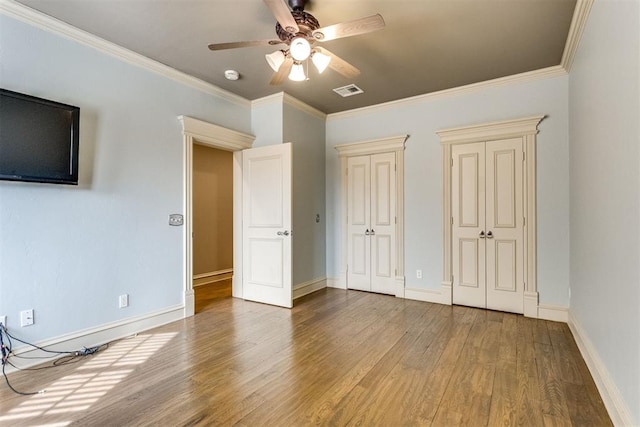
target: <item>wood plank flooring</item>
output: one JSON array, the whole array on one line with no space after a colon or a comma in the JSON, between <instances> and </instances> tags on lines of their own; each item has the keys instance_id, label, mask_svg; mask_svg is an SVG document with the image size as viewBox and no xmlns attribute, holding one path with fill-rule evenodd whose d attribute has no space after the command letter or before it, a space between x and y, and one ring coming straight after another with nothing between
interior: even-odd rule
<instances>
[{"instance_id":1,"label":"wood plank flooring","mask_svg":"<svg viewBox=\"0 0 640 427\"><path fill-rule=\"evenodd\" d=\"M108 349L73 364L52 369L11 374L12 385L21 390L47 389L47 393L27 397L15 395L6 387L0 387L0 425L157 426L234 425L243 426L289 426L328 425L398 426L403 425L448 426L544 425L607 426L612 425L587 368L566 325L466 307L438 305L361 292L326 289L299 299L291 310L229 298L221 289L197 289L198 315L111 344Z\"/></svg>"}]
</instances>

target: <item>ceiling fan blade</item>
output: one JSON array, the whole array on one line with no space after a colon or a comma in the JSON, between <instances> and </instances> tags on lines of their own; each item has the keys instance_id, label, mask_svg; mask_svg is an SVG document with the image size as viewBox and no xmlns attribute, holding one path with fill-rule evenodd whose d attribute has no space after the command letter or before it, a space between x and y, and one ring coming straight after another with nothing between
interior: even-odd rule
<instances>
[{"instance_id":1,"label":"ceiling fan blade","mask_svg":"<svg viewBox=\"0 0 640 427\"><path fill-rule=\"evenodd\" d=\"M385 25L384 18L379 14L351 21L340 23L317 29L312 33L314 38L319 41L327 41L366 33L382 29Z\"/></svg>"},{"instance_id":2,"label":"ceiling fan blade","mask_svg":"<svg viewBox=\"0 0 640 427\"><path fill-rule=\"evenodd\" d=\"M284 43L280 40L260 40L258 41L249 41L237 42L219 43L209 44L208 48L213 51L246 47L261 46L270 46Z\"/></svg>"},{"instance_id":3,"label":"ceiling fan blade","mask_svg":"<svg viewBox=\"0 0 640 427\"><path fill-rule=\"evenodd\" d=\"M290 72L293 65L293 59L289 56L287 56L276 73L275 72L270 82L270 85L281 85L285 80L288 76Z\"/></svg>"},{"instance_id":4,"label":"ceiling fan blade","mask_svg":"<svg viewBox=\"0 0 640 427\"><path fill-rule=\"evenodd\" d=\"M339 73L348 78L354 78L360 75L360 70L354 66L332 53L326 49L321 47L316 47L315 50L331 57L331 61L328 66L332 69Z\"/></svg>"},{"instance_id":5,"label":"ceiling fan blade","mask_svg":"<svg viewBox=\"0 0 640 427\"><path fill-rule=\"evenodd\" d=\"M295 34L300 30L294 18L284 0L263 0L264 2L269 8L281 26L286 31L290 33Z\"/></svg>"}]
</instances>

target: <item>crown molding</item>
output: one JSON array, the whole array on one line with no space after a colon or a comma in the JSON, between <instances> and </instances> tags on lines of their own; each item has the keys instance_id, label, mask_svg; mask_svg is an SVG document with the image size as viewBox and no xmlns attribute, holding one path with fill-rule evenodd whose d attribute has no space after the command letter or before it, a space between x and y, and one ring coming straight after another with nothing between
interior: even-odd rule
<instances>
[{"instance_id":1,"label":"crown molding","mask_svg":"<svg viewBox=\"0 0 640 427\"><path fill-rule=\"evenodd\" d=\"M407 106L412 104L428 102L437 99L463 95L494 87L525 83L527 82L566 75L567 73L562 66L559 65L499 78L458 87L425 94L365 107L329 114L327 120L332 120L364 115L382 111L387 109Z\"/></svg>"},{"instance_id":2,"label":"crown molding","mask_svg":"<svg viewBox=\"0 0 640 427\"><path fill-rule=\"evenodd\" d=\"M587 20L594 0L577 0L576 6L574 12L563 54L561 61L561 66L569 73L584 30L586 26Z\"/></svg>"},{"instance_id":3,"label":"crown molding","mask_svg":"<svg viewBox=\"0 0 640 427\"><path fill-rule=\"evenodd\" d=\"M286 104L306 113L316 117L322 120L326 119L327 115L321 111L284 92L280 92L275 94L256 99L251 101L252 108L259 107L276 103Z\"/></svg>"},{"instance_id":4,"label":"crown molding","mask_svg":"<svg viewBox=\"0 0 640 427\"><path fill-rule=\"evenodd\" d=\"M279 92L277 93L260 98L251 101L251 108L261 107L273 104L280 104L284 103L284 92Z\"/></svg>"},{"instance_id":5,"label":"crown molding","mask_svg":"<svg viewBox=\"0 0 640 427\"><path fill-rule=\"evenodd\" d=\"M77 42L95 49L101 52L133 65L137 66L208 94L216 96L240 106L249 108L252 103L248 100L209 83L127 49L63 22L43 13L18 3L12 0L0 0L0 13L18 20Z\"/></svg>"},{"instance_id":6,"label":"crown molding","mask_svg":"<svg viewBox=\"0 0 640 427\"><path fill-rule=\"evenodd\" d=\"M295 108L308 114L316 117L322 120L326 120L327 115L321 111L286 93L284 93L283 102Z\"/></svg>"}]
</instances>

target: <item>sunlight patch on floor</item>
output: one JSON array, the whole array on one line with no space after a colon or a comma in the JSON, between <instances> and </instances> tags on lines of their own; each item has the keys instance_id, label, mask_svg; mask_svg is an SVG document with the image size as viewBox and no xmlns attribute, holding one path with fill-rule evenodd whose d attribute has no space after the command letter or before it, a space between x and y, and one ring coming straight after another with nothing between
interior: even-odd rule
<instances>
[{"instance_id":1,"label":"sunlight patch on floor","mask_svg":"<svg viewBox=\"0 0 640 427\"><path fill-rule=\"evenodd\" d=\"M74 420L48 423L39 423L47 416L78 413L88 409L131 373L137 365L142 364L174 337L177 333L165 333L163 334L139 335L116 342L107 349L95 355L76 369L77 373L66 376L52 383L42 393L31 396L24 402L0 416L0 424L11 421L24 421L37 422L40 427L59 427L67 425Z\"/></svg>"}]
</instances>

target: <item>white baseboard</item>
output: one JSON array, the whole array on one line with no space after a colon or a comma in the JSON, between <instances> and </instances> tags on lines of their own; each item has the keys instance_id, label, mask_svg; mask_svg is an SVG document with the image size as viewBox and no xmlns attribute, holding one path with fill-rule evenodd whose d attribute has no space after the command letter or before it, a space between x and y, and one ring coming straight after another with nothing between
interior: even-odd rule
<instances>
[{"instance_id":1,"label":"white baseboard","mask_svg":"<svg viewBox=\"0 0 640 427\"><path fill-rule=\"evenodd\" d=\"M568 323L568 307L561 306L548 304L539 304L537 318L547 320Z\"/></svg>"},{"instance_id":2,"label":"white baseboard","mask_svg":"<svg viewBox=\"0 0 640 427\"><path fill-rule=\"evenodd\" d=\"M234 269L232 268L226 269L210 272L199 274L193 276L193 287L195 287L212 283L228 279L232 277Z\"/></svg>"},{"instance_id":3,"label":"white baseboard","mask_svg":"<svg viewBox=\"0 0 640 427\"><path fill-rule=\"evenodd\" d=\"M340 278L332 277L334 278L327 278L326 281L326 286L332 288L343 289L347 289L346 286L346 282L340 280Z\"/></svg>"},{"instance_id":4,"label":"white baseboard","mask_svg":"<svg viewBox=\"0 0 640 427\"><path fill-rule=\"evenodd\" d=\"M163 310L106 324L35 343L37 345L51 350L66 351L75 351L87 347L91 347L100 345L176 321L184 318L184 305L178 305ZM28 346L22 346L14 349L13 354L29 357L38 357L38 359L11 358L11 362L20 368L27 368L42 363L52 355ZM7 365L7 373L15 372L15 368ZM55 356L50 359L59 357Z\"/></svg>"},{"instance_id":5,"label":"white baseboard","mask_svg":"<svg viewBox=\"0 0 640 427\"><path fill-rule=\"evenodd\" d=\"M524 291L524 302L523 313L525 317L538 318L538 292Z\"/></svg>"},{"instance_id":6,"label":"white baseboard","mask_svg":"<svg viewBox=\"0 0 640 427\"><path fill-rule=\"evenodd\" d=\"M577 345L595 382L607 410L615 426L630 426L637 425L632 419L631 413L614 381L612 379L606 366L602 361L597 351L586 333L573 314L570 309L568 312L568 325L575 339Z\"/></svg>"},{"instance_id":7,"label":"white baseboard","mask_svg":"<svg viewBox=\"0 0 640 427\"><path fill-rule=\"evenodd\" d=\"M404 298L414 300L447 305L451 305L450 296L450 287L445 284L442 284L440 289L430 289L407 287L404 292Z\"/></svg>"},{"instance_id":8,"label":"white baseboard","mask_svg":"<svg viewBox=\"0 0 640 427\"><path fill-rule=\"evenodd\" d=\"M310 281L304 282L293 286L293 298L294 300L327 287L327 278L318 278Z\"/></svg>"}]
</instances>

